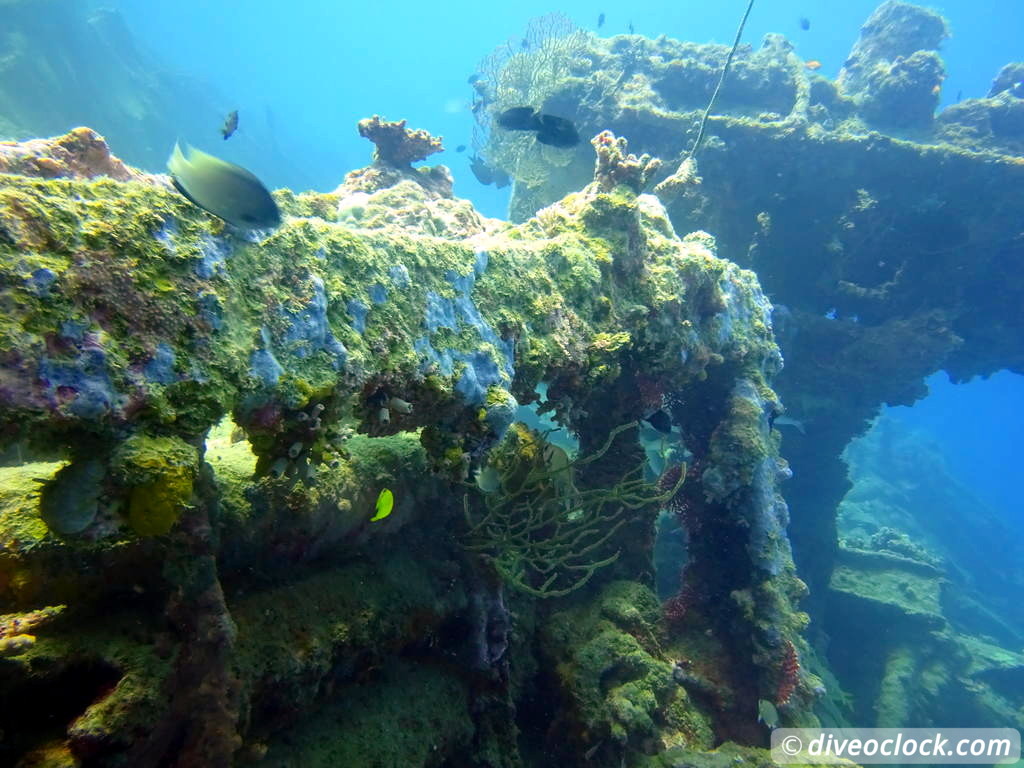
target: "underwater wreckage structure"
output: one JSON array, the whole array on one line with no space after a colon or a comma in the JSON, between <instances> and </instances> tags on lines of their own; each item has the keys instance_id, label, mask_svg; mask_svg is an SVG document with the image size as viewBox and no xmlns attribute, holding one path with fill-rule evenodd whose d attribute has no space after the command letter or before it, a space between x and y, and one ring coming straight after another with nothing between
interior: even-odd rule
<instances>
[{"instance_id":1,"label":"underwater wreckage structure","mask_svg":"<svg viewBox=\"0 0 1024 768\"><path fill-rule=\"evenodd\" d=\"M528 138L491 135L480 150L516 178L512 224L485 218L453 194L448 169L411 166L441 149L434 136L374 117L358 128L377 148L373 162L329 193L274 193L285 222L273 232L235 233L176 193L167 180L122 165L94 132L82 128L60 138L0 146L0 606L0 760L27 766L293 766L768 765L766 711L785 725L840 724L868 711L882 726L957 712L975 724L1020 724L1019 656L1012 626L969 637L944 614L945 573L907 547L896 553L838 546L834 512L848 485L839 453L884 403L912 402L929 372L945 367L957 378L1024 367L1024 328L1011 324L1024 293L1020 213L1024 208L1024 101L1002 90L930 118L940 26L920 8L886 2L867 25L839 83L809 75L780 38L737 56L699 158L700 175L661 199L642 192L670 172L727 50L629 35L601 41L577 36L564 62L541 44L507 65L521 82L545 82L546 93L506 96L574 115L586 141L545 172ZM668 601L656 594L652 549L660 509L688 536L686 564ZM827 634L878 656L852 706L828 663ZM659 474L649 471L642 420L661 409L675 428ZM580 443L574 459L559 445L564 436L522 423L528 406L551 413ZM531 55L563 74L554 80L520 77ZM782 436L772 423L788 411L805 429ZM893 33L912 27L936 32L922 40ZM895 628L883 638L866 635L881 620Z\"/></svg>"}]
</instances>

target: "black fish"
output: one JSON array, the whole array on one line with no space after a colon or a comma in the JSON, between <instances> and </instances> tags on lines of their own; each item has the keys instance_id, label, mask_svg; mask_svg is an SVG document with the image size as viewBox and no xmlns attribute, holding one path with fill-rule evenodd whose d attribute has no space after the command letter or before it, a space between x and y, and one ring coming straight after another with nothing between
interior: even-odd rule
<instances>
[{"instance_id":1,"label":"black fish","mask_svg":"<svg viewBox=\"0 0 1024 768\"><path fill-rule=\"evenodd\" d=\"M523 39L521 43L521 49L524 50L528 50L530 46L530 44L528 40L527 39Z\"/></svg>"},{"instance_id":2,"label":"black fish","mask_svg":"<svg viewBox=\"0 0 1024 768\"><path fill-rule=\"evenodd\" d=\"M630 34L634 34L635 33L635 29L633 24L631 20L628 25L628 30Z\"/></svg>"},{"instance_id":3,"label":"black fish","mask_svg":"<svg viewBox=\"0 0 1024 768\"><path fill-rule=\"evenodd\" d=\"M498 115L496 122L502 128L510 130L537 131L537 141L543 144L560 148L567 148L577 145L580 139L575 127L571 121L557 116L540 113L532 107L525 106L511 108Z\"/></svg>"},{"instance_id":4,"label":"black fish","mask_svg":"<svg viewBox=\"0 0 1024 768\"><path fill-rule=\"evenodd\" d=\"M574 124L568 119L546 114L538 116L542 126L537 135L537 141L543 144L559 148L569 148L579 144L580 138Z\"/></svg>"},{"instance_id":5,"label":"black fish","mask_svg":"<svg viewBox=\"0 0 1024 768\"><path fill-rule=\"evenodd\" d=\"M810 28L810 23L809 19L805 17L800 17L799 22L800 28L805 31L808 31Z\"/></svg>"},{"instance_id":6,"label":"black fish","mask_svg":"<svg viewBox=\"0 0 1024 768\"><path fill-rule=\"evenodd\" d=\"M472 73L467 79L467 84L473 85L480 80L481 76L479 73Z\"/></svg>"},{"instance_id":7,"label":"black fish","mask_svg":"<svg viewBox=\"0 0 1024 768\"><path fill-rule=\"evenodd\" d=\"M497 120L498 125L507 130L539 130L541 126L538 113L533 107L526 106L509 108L498 115Z\"/></svg>"},{"instance_id":8,"label":"black fish","mask_svg":"<svg viewBox=\"0 0 1024 768\"><path fill-rule=\"evenodd\" d=\"M227 116L221 131L224 140L229 139L234 134L238 127L239 120L238 111L233 109Z\"/></svg>"},{"instance_id":9,"label":"black fish","mask_svg":"<svg viewBox=\"0 0 1024 768\"><path fill-rule=\"evenodd\" d=\"M603 12L599 14L597 24L597 28L599 29L604 25L605 19L606 18L604 13Z\"/></svg>"},{"instance_id":10,"label":"black fish","mask_svg":"<svg viewBox=\"0 0 1024 768\"><path fill-rule=\"evenodd\" d=\"M494 172L486 163L483 159L476 155L471 156L470 169L477 180L484 185L489 185L494 183Z\"/></svg>"},{"instance_id":11,"label":"black fish","mask_svg":"<svg viewBox=\"0 0 1024 768\"><path fill-rule=\"evenodd\" d=\"M466 149L466 145L458 145L454 150L458 153L464 152Z\"/></svg>"},{"instance_id":12,"label":"black fish","mask_svg":"<svg viewBox=\"0 0 1024 768\"><path fill-rule=\"evenodd\" d=\"M665 434L670 434L672 430L672 424L671 419L667 413L663 410L658 410L644 418L654 429Z\"/></svg>"}]
</instances>

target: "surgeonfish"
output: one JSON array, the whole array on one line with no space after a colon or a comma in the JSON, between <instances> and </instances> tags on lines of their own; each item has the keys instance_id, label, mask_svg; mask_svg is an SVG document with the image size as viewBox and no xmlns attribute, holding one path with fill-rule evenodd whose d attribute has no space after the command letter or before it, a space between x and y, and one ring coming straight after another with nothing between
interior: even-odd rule
<instances>
[{"instance_id":1,"label":"surgeonfish","mask_svg":"<svg viewBox=\"0 0 1024 768\"><path fill-rule=\"evenodd\" d=\"M769 701L761 698L758 702L758 721L771 729L779 727L779 714L776 707Z\"/></svg>"},{"instance_id":2,"label":"surgeonfish","mask_svg":"<svg viewBox=\"0 0 1024 768\"><path fill-rule=\"evenodd\" d=\"M270 193L255 175L243 168L186 145L183 151L177 142L167 163L175 188L194 204L238 228L247 230L277 227L281 222L279 210Z\"/></svg>"},{"instance_id":3,"label":"surgeonfish","mask_svg":"<svg viewBox=\"0 0 1024 768\"><path fill-rule=\"evenodd\" d=\"M499 472L493 467L489 465L479 469L476 474L474 479L477 486L483 493L488 494L497 492L501 487L501 478Z\"/></svg>"},{"instance_id":4,"label":"surgeonfish","mask_svg":"<svg viewBox=\"0 0 1024 768\"><path fill-rule=\"evenodd\" d=\"M233 109L227 116L224 124L220 130L224 140L228 139L234 134L238 127L239 120L238 111Z\"/></svg>"}]
</instances>

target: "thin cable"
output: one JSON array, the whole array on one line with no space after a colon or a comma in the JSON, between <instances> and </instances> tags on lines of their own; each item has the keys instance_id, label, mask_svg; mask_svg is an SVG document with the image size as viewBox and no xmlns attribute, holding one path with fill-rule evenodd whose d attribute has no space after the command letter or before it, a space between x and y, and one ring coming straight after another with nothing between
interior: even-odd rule
<instances>
[{"instance_id":1,"label":"thin cable","mask_svg":"<svg viewBox=\"0 0 1024 768\"><path fill-rule=\"evenodd\" d=\"M750 0L738 28L734 42L727 58L718 82L702 118L697 137L692 148L688 154L687 159L694 158L703 139L707 122L721 88L723 84L737 49L747 20L755 0Z\"/></svg>"}]
</instances>

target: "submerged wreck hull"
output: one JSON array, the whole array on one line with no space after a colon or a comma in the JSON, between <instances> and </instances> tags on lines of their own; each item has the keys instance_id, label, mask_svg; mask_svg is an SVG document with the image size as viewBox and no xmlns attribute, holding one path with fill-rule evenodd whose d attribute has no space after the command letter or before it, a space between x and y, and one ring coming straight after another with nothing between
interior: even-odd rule
<instances>
[{"instance_id":1,"label":"submerged wreck hull","mask_svg":"<svg viewBox=\"0 0 1024 768\"><path fill-rule=\"evenodd\" d=\"M734 739L737 753L766 744L756 701L777 698L788 720L808 722L816 679L799 665L805 616L794 605L806 589L795 575L777 483L788 475L769 424L779 405L769 382L780 366L767 303L754 276L715 255L713 238L701 233L678 239L658 201L602 179L515 227L488 221L445 193L442 168L424 186L412 170L368 168L330 195L276 193L286 221L274 232L239 234L191 205L159 177L104 178L71 163L54 177L0 175L0 244L4 309L0 411L3 552L0 559L3 700L18 705L5 714L5 761L77 765L222 765L255 763L269 755L295 765L520 765L523 750L547 750L567 763L638 764L659 753L694 754ZM484 494L468 477L517 436L512 459L525 461L536 439L515 420L538 393L587 454L565 503L603 510L586 530L601 542L564 551L554 535L523 548L505 531L469 523ZM651 548L656 511L683 486L687 518L704 532L692 545L687 579L696 586L683 620L666 621L652 589ZM651 477L644 501L624 502L625 475L645 463L636 420L666 408L689 458L668 493ZM529 557L540 551L561 569L558 582L542 580ZM557 693L542 713L528 704L538 689ZM373 507L383 488L393 491L394 509ZM54 690L62 690L65 706L50 709Z\"/></svg>"}]
</instances>

